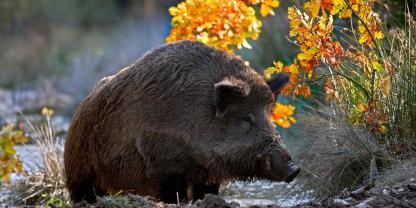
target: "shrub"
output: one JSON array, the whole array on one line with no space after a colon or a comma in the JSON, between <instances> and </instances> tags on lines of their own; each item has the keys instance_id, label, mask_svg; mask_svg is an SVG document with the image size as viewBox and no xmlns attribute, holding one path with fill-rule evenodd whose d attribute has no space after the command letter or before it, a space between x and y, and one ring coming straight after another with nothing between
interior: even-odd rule
<instances>
[{"instance_id":1,"label":"shrub","mask_svg":"<svg viewBox=\"0 0 416 208\"><path fill-rule=\"evenodd\" d=\"M22 173L23 171L22 167L22 163L16 154L16 151L14 147L15 144L27 142L28 138L24 135L22 131L18 130L14 130L14 125L9 125L2 128L0 132L0 162L1 160L0 167L0 181L1 183L5 182L9 182L11 174L15 172L18 173Z\"/></svg>"}]
</instances>

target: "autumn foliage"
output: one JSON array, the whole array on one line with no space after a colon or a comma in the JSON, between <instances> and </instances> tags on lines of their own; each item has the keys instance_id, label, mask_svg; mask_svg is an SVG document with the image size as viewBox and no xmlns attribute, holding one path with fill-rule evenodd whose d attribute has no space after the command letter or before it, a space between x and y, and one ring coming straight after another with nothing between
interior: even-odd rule
<instances>
[{"instance_id":1,"label":"autumn foliage","mask_svg":"<svg viewBox=\"0 0 416 208\"><path fill-rule=\"evenodd\" d=\"M387 79L382 74L385 67L381 60L381 53L377 52L379 42L384 36L377 13L373 11L375 0L309 0L304 3L303 8L289 7L287 14L290 24L289 35L299 47L300 51L291 64L285 65L277 59L272 66L264 69L264 79L268 79L278 72L286 72L290 74L290 83L281 91L284 96L301 96L308 99L311 95L310 83L318 83L321 79L328 102L341 102L352 103L350 107L342 110L351 111L350 119L355 121L359 119L372 130L376 132L386 132L385 120L381 112L377 112L376 92L384 85L377 85L376 79ZM242 47L251 48L246 39L257 40L263 23L258 18L274 14L273 9L279 7L279 0L232 0L228 1L210 0L187 0L168 10L172 16L172 29L166 41L170 42L183 39L198 40L214 47L232 52ZM286 129L297 120L293 119L294 106L276 103L271 117L274 123ZM334 34L334 20L348 21L350 26L342 26L342 31L347 38L340 38ZM353 75L345 71L351 64L359 67L353 72L360 76L358 82ZM259 10L260 16L255 13ZM341 84L344 88L338 88Z\"/></svg>"},{"instance_id":2,"label":"autumn foliage","mask_svg":"<svg viewBox=\"0 0 416 208\"><path fill-rule=\"evenodd\" d=\"M169 8L169 13L173 16L172 21L172 29L169 36L166 40L168 42L176 41L181 39L196 40L205 43L214 47L232 52L232 47L236 46L239 48L244 47L251 48L245 39L249 38L255 40L258 38L262 22L256 17L254 8L251 7L252 5L261 4L260 11L263 17L273 13L273 9L279 5L278 0L258 0L236 1L208 0L189 0L178 4L177 7Z\"/></svg>"},{"instance_id":3,"label":"autumn foliage","mask_svg":"<svg viewBox=\"0 0 416 208\"><path fill-rule=\"evenodd\" d=\"M24 143L28 141L28 138L24 135L22 131L14 129L13 125L9 125L2 128L0 132L0 162L1 160L0 167L0 182L4 181L7 182L10 180L10 176L13 172L22 173L23 169L22 167L22 163L16 155L16 151L13 145L20 143Z\"/></svg>"}]
</instances>

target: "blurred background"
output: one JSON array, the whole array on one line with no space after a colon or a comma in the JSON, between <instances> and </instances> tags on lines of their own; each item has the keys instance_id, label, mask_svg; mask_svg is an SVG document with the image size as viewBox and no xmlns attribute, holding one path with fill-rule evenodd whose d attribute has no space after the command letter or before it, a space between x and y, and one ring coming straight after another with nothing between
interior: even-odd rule
<instances>
[{"instance_id":1,"label":"blurred background","mask_svg":"<svg viewBox=\"0 0 416 208\"><path fill-rule=\"evenodd\" d=\"M106 75L113 74L122 67L131 63L142 55L146 50L164 43L164 38L169 33L170 25L168 7L176 4L176 1L130 0L87 1L43 0L38 1L19 0L15 1L0 1L0 117L13 113L20 109L24 112L38 112L42 106L47 106L56 110L58 114L70 115L73 110L97 80Z\"/></svg>"},{"instance_id":2,"label":"blurred background","mask_svg":"<svg viewBox=\"0 0 416 208\"><path fill-rule=\"evenodd\" d=\"M20 108L25 114L39 113L41 108L45 106L54 109L57 114L70 117L78 104L89 92L94 83L104 76L116 73L120 69L136 60L146 51L165 42L165 37L170 33L170 19L168 8L177 4L179 1L167 0L109 0L105 1L93 0L88 1L78 0L69 1L63 0L16 0L14 1L0 1L0 121L4 120L10 115L16 114ZM280 59L290 61L295 53L295 46L285 39L288 32L288 23L286 15L287 8L284 4L276 11L276 16L267 18L264 22L264 30L259 41L253 41L253 49L240 51L241 55L250 62L258 71L271 64L273 60Z\"/></svg>"},{"instance_id":3,"label":"blurred background","mask_svg":"<svg viewBox=\"0 0 416 208\"><path fill-rule=\"evenodd\" d=\"M177 0L91 0L87 1L79 0L16 0L12 1L0 1L0 125L8 115L17 113L19 109L26 113L38 112L44 106L54 109L58 115L64 115L70 117L75 108L83 98L87 95L94 83L104 76L116 73L120 69L136 60L146 51L165 42L165 37L170 33L170 19L168 8L177 4ZM281 6L275 11L276 15L265 18L262 33L258 41L251 41L253 49L244 49L238 52L245 59L257 70L261 71L275 60L281 60L286 63L291 62L296 54L296 46L288 40L289 25L286 14L288 5L296 5L300 8L303 2L298 0L281 2ZM400 0L385 0L386 6L385 20L391 24L396 24L402 20L404 3Z\"/></svg>"}]
</instances>

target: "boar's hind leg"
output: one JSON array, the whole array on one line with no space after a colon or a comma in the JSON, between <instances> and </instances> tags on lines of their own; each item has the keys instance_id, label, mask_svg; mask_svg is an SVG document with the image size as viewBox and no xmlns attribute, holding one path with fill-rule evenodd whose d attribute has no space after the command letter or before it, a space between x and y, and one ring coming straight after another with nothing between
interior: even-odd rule
<instances>
[{"instance_id":1,"label":"boar's hind leg","mask_svg":"<svg viewBox=\"0 0 416 208\"><path fill-rule=\"evenodd\" d=\"M71 199L76 203L78 202L85 201L91 204L96 202L96 197L94 192L93 181L91 180L86 180L88 179L80 181L69 183L68 182L67 187L70 194Z\"/></svg>"},{"instance_id":2,"label":"boar's hind leg","mask_svg":"<svg viewBox=\"0 0 416 208\"><path fill-rule=\"evenodd\" d=\"M217 195L219 193L219 189L220 185L215 183L211 184L202 184L204 185L198 184L199 185L195 184L192 187L192 197L193 201L195 201L203 198L205 194L213 194Z\"/></svg>"},{"instance_id":3,"label":"boar's hind leg","mask_svg":"<svg viewBox=\"0 0 416 208\"><path fill-rule=\"evenodd\" d=\"M94 182L95 178L92 169L88 164L79 162L81 161L88 161L85 153L71 152L74 148L67 144L65 152L65 167L66 185L71 198L73 202L78 203L76 202L87 201L88 203L92 203L96 202L96 199L94 191Z\"/></svg>"},{"instance_id":4,"label":"boar's hind leg","mask_svg":"<svg viewBox=\"0 0 416 208\"><path fill-rule=\"evenodd\" d=\"M185 177L179 174L168 174L170 175L166 175L161 179L160 186L160 200L166 203L174 203L176 204L178 202L177 197L177 193L179 198L179 202L187 202L187 186L186 182Z\"/></svg>"}]
</instances>

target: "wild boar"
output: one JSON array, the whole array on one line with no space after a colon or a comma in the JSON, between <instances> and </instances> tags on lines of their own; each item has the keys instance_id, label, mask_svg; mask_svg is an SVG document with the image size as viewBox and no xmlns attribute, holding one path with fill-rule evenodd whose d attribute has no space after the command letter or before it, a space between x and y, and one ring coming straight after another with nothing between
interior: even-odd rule
<instances>
[{"instance_id":1,"label":"wild boar","mask_svg":"<svg viewBox=\"0 0 416 208\"><path fill-rule=\"evenodd\" d=\"M299 168L295 166L287 150L281 143L279 134L270 121L269 115L279 90L288 82L288 75L281 73L266 83L263 78L238 57L198 42L188 41L179 41L156 48L148 52L136 62L110 77L106 77L97 84L87 98L81 103L76 112L67 134L64 158L67 187L73 202L85 201L94 202L97 195L120 192L146 195L168 203L177 202L177 193L181 200L199 199L208 193L218 193L219 184L225 181L263 179L291 182L299 172Z\"/></svg>"}]
</instances>

